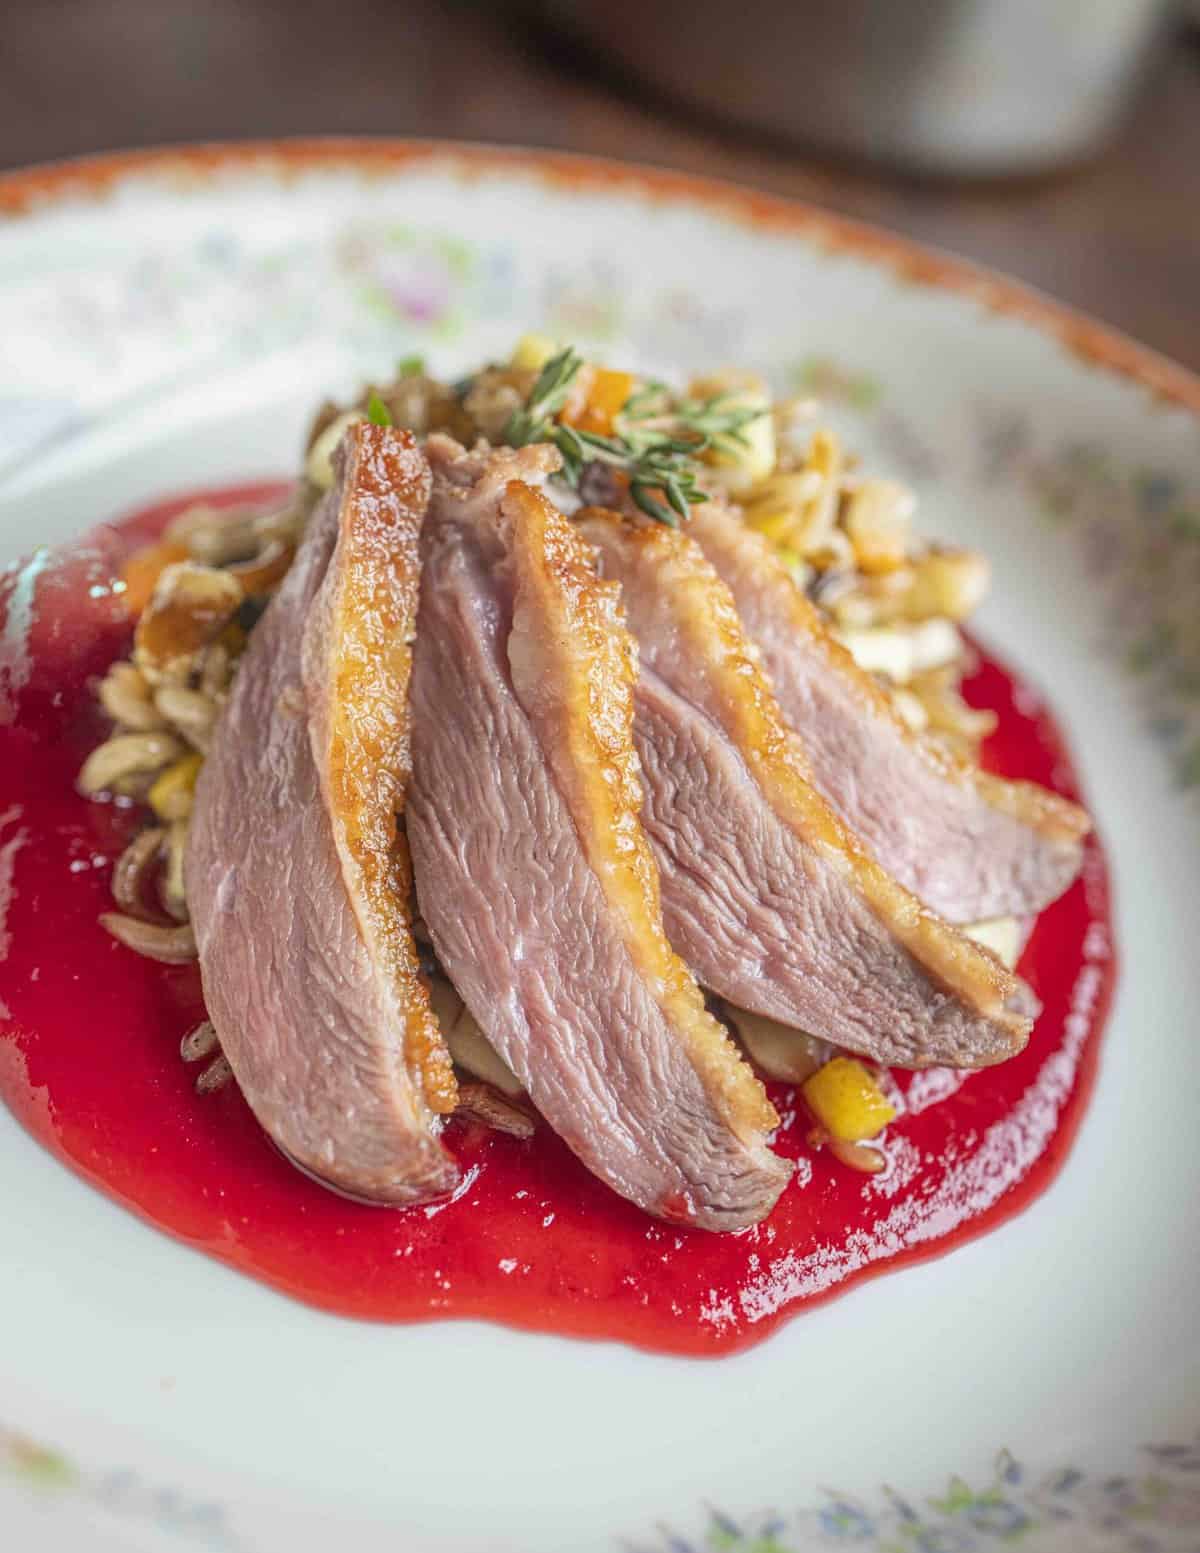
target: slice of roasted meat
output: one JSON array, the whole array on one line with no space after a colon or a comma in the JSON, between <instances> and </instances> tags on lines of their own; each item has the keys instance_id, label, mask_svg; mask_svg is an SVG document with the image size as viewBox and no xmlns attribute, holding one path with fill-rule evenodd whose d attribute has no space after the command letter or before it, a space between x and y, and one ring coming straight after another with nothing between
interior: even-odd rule
<instances>
[{"instance_id":1,"label":"slice of roasted meat","mask_svg":"<svg viewBox=\"0 0 1200 1553\"><path fill-rule=\"evenodd\" d=\"M689 531L730 590L748 636L757 644L783 716L801 737L816 786L888 872L946 920L962 923L1035 913L1059 896L1078 875L1089 821L1080 807L1029 782L1007 782L954 755L933 739L908 729L882 690L834 638L766 540L719 501L696 505Z\"/></svg>"},{"instance_id":2,"label":"slice of roasted meat","mask_svg":"<svg viewBox=\"0 0 1200 1553\"><path fill-rule=\"evenodd\" d=\"M656 868L639 819L642 796L631 732L636 653L620 614L615 587L597 581L587 548L564 517L536 489L558 458L548 447L468 455L446 438L429 438L435 491L423 537L424 575L413 681L414 775L408 822L421 910L441 962L481 1027L527 1089L538 1111L595 1174L652 1214L713 1229L733 1229L762 1219L781 1191L791 1168L766 1146L777 1118L759 1082L704 1004L702 993L662 932Z\"/></svg>"},{"instance_id":3,"label":"slice of roasted meat","mask_svg":"<svg viewBox=\"0 0 1200 1553\"><path fill-rule=\"evenodd\" d=\"M661 867L664 919L669 937L703 983L741 1007L775 1018L890 1065L977 1067L1002 1060L1023 1047L1031 1026L1032 995L996 959L926 909L892 879L858 843L812 784L802 745L785 723L728 591L694 541L681 532L591 508L579 514L579 528L597 550L602 575L620 583L626 614L641 653L635 732L647 789L643 819Z\"/></svg>"},{"instance_id":4,"label":"slice of roasted meat","mask_svg":"<svg viewBox=\"0 0 1200 1553\"><path fill-rule=\"evenodd\" d=\"M348 1195L398 1205L445 1194L456 1184L458 1169L438 1139L442 1118L456 1103L453 1070L432 1015L409 925L411 874L404 834L397 827L409 779L408 681L419 590L418 537L431 489L427 463L409 435L366 423L351 427L338 453L336 482L312 518L293 566L253 633L198 781L185 866L208 1012L242 1091L268 1134L298 1166Z\"/></svg>"}]
</instances>

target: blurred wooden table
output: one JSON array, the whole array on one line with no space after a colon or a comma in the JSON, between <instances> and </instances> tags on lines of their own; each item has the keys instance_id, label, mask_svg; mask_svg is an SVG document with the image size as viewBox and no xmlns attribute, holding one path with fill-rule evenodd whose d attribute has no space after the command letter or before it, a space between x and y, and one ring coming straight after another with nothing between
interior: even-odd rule
<instances>
[{"instance_id":1,"label":"blurred wooden table","mask_svg":"<svg viewBox=\"0 0 1200 1553\"><path fill-rule=\"evenodd\" d=\"M0 165L13 166L96 150L174 141L326 132L433 136L533 144L654 162L740 180L879 223L1008 271L1116 325L1194 368L1200 368L1200 46L1180 39L1166 56L1117 144L1093 165L1068 177L999 187L919 183L848 168L658 107L488 7L419 0L345 0L336 6L262 0L40 0L37 4L0 6Z\"/></svg>"}]
</instances>

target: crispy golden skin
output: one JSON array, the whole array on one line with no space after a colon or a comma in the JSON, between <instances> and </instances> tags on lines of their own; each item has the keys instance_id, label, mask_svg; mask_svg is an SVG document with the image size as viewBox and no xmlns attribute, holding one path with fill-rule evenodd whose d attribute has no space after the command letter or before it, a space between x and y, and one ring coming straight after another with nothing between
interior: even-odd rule
<instances>
[{"instance_id":1,"label":"crispy golden skin","mask_svg":"<svg viewBox=\"0 0 1200 1553\"><path fill-rule=\"evenodd\" d=\"M570 522L542 494L515 480L508 487L501 507L510 529L519 582L515 609L532 608L542 616L555 643L560 674L552 686L543 679L535 714L539 735L569 807L587 857L611 905L617 910L630 953L656 991L658 1000L730 1126L741 1135L770 1130L779 1123L762 1085L709 1011L693 975L668 942L662 926L658 870L641 824L642 790L632 735L637 664L637 646L625 626L616 583L600 581ZM513 663L514 679L520 679L521 665Z\"/></svg>"},{"instance_id":2,"label":"crispy golden skin","mask_svg":"<svg viewBox=\"0 0 1200 1553\"><path fill-rule=\"evenodd\" d=\"M1012 1051L1018 1050L1028 1037L1031 1021L1022 1010L1023 986L996 958L932 913L897 883L867 853L812 784L800 740L786 726L753 644L746 637L731 594L688 534L593 507L577 515L584 534L603 540L602 553L619 555L627 607L639 638L672 639L674 652L687 658L692 679L703 686L698 706L718 724L743 759L775 813L844 876L897 941L945 989L1007 1031Z\"/></svg>"},{"instance_id":3,"label":"crispy golden skin","mask_svg":"<svg viewBox=\"0 0 1200 1553\"><path fill-rule=\"evenodd\" d=\"M401 817L411 773L408 698L420 581L417 534L404 526L427 504L430 479L426 462L409 438L364 424L352 431L356 460L341 537L341 565L330 574L304 639L303 658L313 704L312 743L329 804L336 843L355 870L361 894L353 898L368 923L380 966L393 981L406 1016L405 1056L431 1110L446 1114L456 1107L456 1087L452 1065L419 971L412 931L412 869Z\"/></svg>"}]
</instances>

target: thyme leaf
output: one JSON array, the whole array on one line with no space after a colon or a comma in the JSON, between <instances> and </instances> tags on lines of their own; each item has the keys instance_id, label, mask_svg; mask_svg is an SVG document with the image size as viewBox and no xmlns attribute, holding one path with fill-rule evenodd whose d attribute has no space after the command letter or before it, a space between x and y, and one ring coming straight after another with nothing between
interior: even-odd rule
<instances>
[{"instance_id":1,"label":"thyme leaf","mask_svg":"<svg viewBox=\"0 0 1200 1553\"><path fill-rule=\"evenodd\" d=\"M377 391L372 390L367 403L367 418L373 425L385 427L393 427L394 421L390 410Z\"/></svg>"},{"instance_id":2,"label":"thyme leaf","mask_svg":"<svg viewBox=\"0 0 1200 1553\"><path fill-rule=\"evenodd\" d=\"M748 405L734 392L703 398L674 398L667 386L652 380L635 389L615 418L613 434L604 435L555 421L566 403L571 387L584 364L577 350L567 345L544 365L523 406L511 414L502 436L512 447L547 441L557 447L563 460L563 478L576 487L587 463L596 461L622 471L628 478L631 501L650 518L673 527L689 518L691 504L706 499L697 481L697 457L710 450L730 455L749 445L747 428L769 411L765 407Z\"/></svg>"}]
</instances>

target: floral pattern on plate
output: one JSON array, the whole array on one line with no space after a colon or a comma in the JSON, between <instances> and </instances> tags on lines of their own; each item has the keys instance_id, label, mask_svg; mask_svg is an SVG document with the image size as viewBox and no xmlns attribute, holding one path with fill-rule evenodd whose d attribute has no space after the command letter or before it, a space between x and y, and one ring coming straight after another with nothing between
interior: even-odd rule
<instances>
[{"instance_id":1,"label":"floral pattern on plate","mask_svg":"<svg viewBox=\"0 0 1200 1553\"><path fill-rule=\"evenodd\" d=\"M98 1470L81 1467L61 1452L0 1425L0 1471L10 1477L19 1492L38 1501L45 1509L81 1503L100 1512L106 1518L152 1526L182 1543L220 1553L246 1553L246 1546L234 1535L225 1508L214 1501L193 1501L176 1491L151 1485L130 1469Z\"/></svg>"},{"instance_id":2,"label":"floral pattern on plate","mask_svg":"<svg viewBox=\"0 0 1200 1553\"><path fill-rule=\"evenodd\" d=\"M1067 1466L1042 1477L1031 1473L1006 1450L998 1453L990 1483L974 1489L961 1477L952 1478L943 1493L921 1500L884 1488L870 1502L832 1492L820 1504L792 1513L767 1512L736 1518L712 1508L699 1539L662 1530L652 1542L641 1539L625 1543L626 1553L814 1553L820 1549L861 1548L864 1553L974 1553L1017 1544L1027 1553L1070 1547L1073 1553L1193 1553L1200 1544L1200 1444L1147 1445L1129 1473L1100 1477ZM133 1471L94 1471L81 1468L56 1451L0 1427L0 1465L26 1493L48 1503L84 1499L108 1516L151 1524L177 1541L223 1553L251 1553L254 1545L237 1536L223 1507L213 1501L194 1502L174 1491L147 1486Z\"/></svg>"},{"instance_id":3,"label":"floral pattern on plate","mask_svg":"<svg viewBox=\"0 0 1200 1553\"><path fill-rule=\"evenodd\" d=\"M737 1519L713 1509L701 1539L678 1537L665 1530L655 1542L629 1543L630 1553L815 1553L819 1549L861 1548L864 1553L976 1553L1017 1544L1027 1553L1070 1547L1073 1553L1192 1553L1200 1544L1200 1443L1147 1446L1129 1474L1100 1477L1067 1467L1043 1476L1032 1474L1007 1451L998 1453L991 1482L976 1490L960 1477L952 1478L943 1494L919 1501L886 1488L868 1503L831 1492L822 1505L791 1514L768 1513Z\"/></svg>"}]
</instances>

